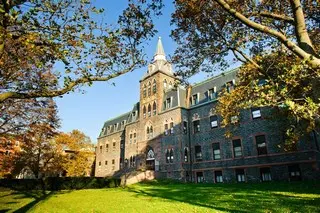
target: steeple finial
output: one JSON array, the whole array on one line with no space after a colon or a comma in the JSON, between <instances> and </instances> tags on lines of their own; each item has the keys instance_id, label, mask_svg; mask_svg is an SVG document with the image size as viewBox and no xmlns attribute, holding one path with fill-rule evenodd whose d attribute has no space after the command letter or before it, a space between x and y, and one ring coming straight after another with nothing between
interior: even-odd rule
<instances>
[{"instance_id":1,"label":"steeple finial","mask_svg":"<svg viewBox=\"0 0 320 213\"><path fill-rule=\"evenodd\" d=\"M154 57L154 61L159 60L166 60L165 55L164 49L161 41L161 37L159 37L158 40L156 51Z\"/></svg>"}]
</instances>

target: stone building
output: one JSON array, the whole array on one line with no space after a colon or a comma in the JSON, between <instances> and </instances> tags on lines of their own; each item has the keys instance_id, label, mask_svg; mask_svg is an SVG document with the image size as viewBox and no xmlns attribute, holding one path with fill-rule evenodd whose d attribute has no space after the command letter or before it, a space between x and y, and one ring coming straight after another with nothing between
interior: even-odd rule
<instances>
[{"instance_id":1,"label":"stone building","mask_svg":"<svg viewBox=\"0 0 320 213\"><path fill-rule=\"evenodd\" d=\"M147 71L140 81L140 100L133 107L131 111L110 120L106 121L99 136L96 151L96 159L95 176L109 176L121 174L124 170L137 171L154 170L157 178L168 178L196 182L234 182L284 180L320 179L320 157L318 136L316 132L306 136L298 143L295 151L285 152L283 146L284 140L283 121L275 116L273 110L266 108L257 108L249 110L243 110L238 117L232 119L238 124L232 131L232 138L225 138L226 129L220 126L221 117L216 114L215 106L217 102L219 91L224 88L232 90L235 85L237 70L232 70L186 88L182 87L173 72L172 66L166 59L165 54L160 37L154 58Z\"/></svg>"}]
</instances>

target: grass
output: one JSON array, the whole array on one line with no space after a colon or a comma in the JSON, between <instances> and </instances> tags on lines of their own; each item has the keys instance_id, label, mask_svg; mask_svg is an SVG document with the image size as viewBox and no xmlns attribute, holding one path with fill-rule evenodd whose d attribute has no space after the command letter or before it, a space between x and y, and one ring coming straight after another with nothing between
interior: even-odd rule
<instances>
[{"instance_id":1,"label":"grass","mask_svg":"<svg viewBox=\"0 0 320 213\"><path fill-rule=\"evenodd\" d=\"M186 184L167 182L150 182L144 183L136 184L124 189L120 188L108 189L95 189L71 191L47 192L44 196L39 192L18 192L7 190L1 190L0 195L0 212L81 212L190 212L308 212L313 213L320 212L320 182L277 183L277 182L254 184L217 184L213 185L191 184Z\"/></svg>"}]
</instances>

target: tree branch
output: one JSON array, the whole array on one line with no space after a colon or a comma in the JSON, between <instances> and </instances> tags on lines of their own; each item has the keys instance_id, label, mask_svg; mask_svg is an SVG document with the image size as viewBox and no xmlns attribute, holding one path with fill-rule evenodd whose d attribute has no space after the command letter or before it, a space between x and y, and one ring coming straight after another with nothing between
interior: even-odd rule
<instances>
[{"instance_id":1,"label":"tree branch","mask_svg":"<svg viewBox=\"0 0 320 213\"><path fill-rule=\"evenodd\" d=\"M294 16L294 20L295 32L299 46L304 50L310 54L315 55L316 55L316 52L314 48L310 38L307 31L305 21L304 14L300 0L290 0L291 7L293 11Z\"/></svg>"},{"instance_id":2,"label":"tree branch","mask_svg":"<svg viewBox=\"0 0 320 213\"><path fill-rule=\"evenodd\" d=\"M294 18L293 18L283 15L272 13L265 11L261 11L263 12L254 12L247 15L249 16L253 16L262 17L271 18L276 20L283 21L293 24L294 22Z\"/></svg>"},{"instance_id":3,"label":"tree branch","mask_svg":"<svg viewBox=\"0 0 320 213\"><path fill-rule=\"evenodd\" d=\"M215 1L222 7L223 7L226 12L230 13L233 17L241 22L247 26L260 32L265 33L277 39L282 43L290 50L299 57L303 59L308 60L307 62L313 67L320 67L320 59L316 57L316 55L311 54L307 52L297 45L291 41L284 35L283 34L264 25L252 21L246 17L242 14L238 12L234 9L230 7L230 6L226 1L222 0L213 0Z\"/></svg>"},{"instance_id":4,"label":"tree branch","mask_svg":"<svg viewBox=\"0 0 320 213\"><path fill-rule=\"evenodd\" d=\"M133 71L136 66L136 63L135 63L129 67L128 68L118 72L113 73L107 76L99 76L83 77L78 79L71 82L63 88L62 89L47 91L35 91L26 93L14 92L5 92L0 94L0 103L4 102L6 100L11 98L20 99L26 99L42 97L53 97L60 96L70 91L76 87L78 85L95 81L107 81L111 79L119 76L128 72Z\"/></svg>"}]
</instances>

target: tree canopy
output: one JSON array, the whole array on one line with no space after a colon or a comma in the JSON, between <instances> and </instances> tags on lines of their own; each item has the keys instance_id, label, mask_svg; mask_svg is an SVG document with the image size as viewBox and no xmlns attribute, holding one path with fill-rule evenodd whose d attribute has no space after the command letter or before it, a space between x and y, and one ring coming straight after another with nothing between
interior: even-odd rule
<instances>
[{"instance_id":1,"label":"tree canopy","mask_svg":"<svg viewBox=\"0 0 320 213\"><path fill-rule=\"evenodd\" d=\"M26 99L42 97L51 97L60 96L76 89L85 84L90 84L95 81L107 81L122 74L129 72L145 64L143 45L156 31L152 21L154 17L161 14L160 10L163 6L161 0L128 0L128 6L119 17L117 23L107 23L103 14L104 10L93 6L90 0L60 0L56 1L48 0L5 0L0 5L0 104L9 99ZM65 69L57 70L53 69L57 63L62 64Z\"/></svg>"},{"instance_id":2,"label":"tree canopy","mask_svg":"<svg viewBox=\"0 0 320 213\"><path fill-rule=\"evenodd\" d=\"M315 0L265 0L261 1L243 0L226 1L222 0L196 1L190 0L175 0L176 9L172 17L172 23L176 26L171 35L178 44L174 57L179 73L186 78L200 71L211 72L218 67L220 71L229 67L230 61L227 56L231 55L243 64L239 69L237 87L231 92L223 91L219 100L218 112L223 116L223 126L232 125L229 118L239 114L241 110L246 108L270 106L280 109L288 120L288 128L287 132L290 136L291 141L297 141L299 135L306 131L314 130L320 113L320 105L318 88L320 80L320 58L319 54L320 44L320 2Z\"/></svg>"}]
</instances>

